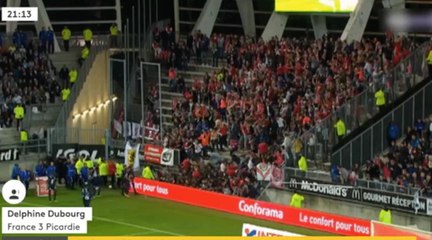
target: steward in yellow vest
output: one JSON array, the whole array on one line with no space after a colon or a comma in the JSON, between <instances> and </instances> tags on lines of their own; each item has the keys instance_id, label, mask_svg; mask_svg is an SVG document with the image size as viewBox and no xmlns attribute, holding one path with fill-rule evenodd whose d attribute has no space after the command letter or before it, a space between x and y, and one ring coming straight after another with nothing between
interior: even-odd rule
<instances>
[{"instance_id":1,"label":"steward in yellow vest","mask_svg":"<svg viewBox=\"0 0 432 240\"><path fill-rule=\"evenodd\" d=\"M66 88L62 90L61 93L61 97L63 102L66 102L68 99L70 95L71 91L69 88Z\"/></svg>"},{"instance_id":2,"label":"steward in yellow vest","mask_svg":"<svg viewBox=\"0 0 432 240\"><path fill-rule=\"evenodd\" d=\"M343 119L338 118L338 120L334 126L335 129L336 127L336 133L339 140L340 142L344 136L345 137L346 132L346 128L345 123L341 120Z\"/></svg>"},{"instance_id":3,"label":"steward in yellow vest","mask_svg":"<svg viewBox=\"0 0 432 240\"><path fill-rule=\"evenodd\" d=\"M103 186L105 186L107 185L108 177L108 165L104 160L100 158L100 162L98 162L99 173L102 179Z\"/></svg>"},{"instance_id":4,"label":"steward in yellow vest","mask_svg":"<svg viewBox=\"0 0 432 240\"><path fill-rule=\"evenodd\" d=\"M28 134L26 130L22 129L20 132L20 141L23 143L28 142Z\"/></svg>"},{"instance_id":5,"label":"steward in yellow vest","mask_svg":"<svg viewBox=\"0 0 432 240\"><path fill-rule=\"evenodd\" d=\"M154 175L153 175L152 171L149 166L147 166L143 169L142 173L142 177L146 179L152 179L150 180L154 179Z\"/></svg>"},{"instance_id":6,"label":"steward in yellow vest","mask_svg":"<svg viewBox=\"0 0 432 240\"><path fill-rule=\"evenodd\" d=\"M298 208L302 208L303 200L304 202L304 197L298 193L296 192L295 191L291 199L290 206L293 207Z\"/></svg>"},{"instance_id":7,"label":"steward in yellow vest","mask_svg":"<svg viewBox=\"0 0 432 240\"><path fill-rule=\"evenodd\" d=\"M383 223L390 224L392 224L392 217L391 210L390 210L386 207L384 207L380 212L379 217L379 221Z\"/></svg>"},{"instance_id":8,"label":"steward in yellow vest","mask_svg":"<svg viewBox=\"0 0 432 240\"><path fill-rule=\"evenodd\" d=\"M302 155L299 160L298 163L300 171L305 172L309 171L308 170L307 159Z\"/></svg>"},{"instance_id":9,"label":"steward in yellow vest","mask_svg":"<svg viewBox=\"0 0 432 240\"><path fill-rule=\"evenodd\" d=\"M20 104L18 104L14 109L14 116L16 120L17 124L17 128L18 132L21 126L21 123L25 115L25 111L23 106Z\"/></svg>"},{"instance_id":10,"label":"steward in yellow vest","mask_svg":"<svg viewBox=\"0 0 432 240\"><path fill-rule=\"evenodd\" d=\"M85 163L85 164L89 170L93 168L94 168L94 164L93 160L89 159L86 159L84 163Z\"/></svg>"},{"instance_id":11,"label":"steward in yellow vest","mask_svg":"<svg viewBox=\"0 0 432 240\"><path fill-rule=\"evenodd\" d=\"M385 93L384 93L383 89L378 90L375 94L376 104L376 106L379 108L380 112L382 111L386 103Z\"/></svg>"},{"instance_id":12,"label":"steward in yellow vest","mask_svg":"<svg viewBox=\"0 0 432 240\"><path fill-rule=\"evenodd\" d=\"M81 52L81 56L78 62L79 62L80 66L82 66L83 62L89 57L90 51L88 47L87 46L83 48Z\"/></svg>"},{"instance_id":13,"label":"steward in yellow vest","mask_svg":"<svg viewBox=\"0 0 432 240\"><path fill-rule=\"evenodd\" d=\"M91 43L93 36L93 35L92 31L88 28L87 28L83 30L83 35L85 42L86 47L89 48L91 47Z\"/></svg>"},{"instance_id":14,"label":"steward in yellow vest","mask_svg":"<svg viewBox=\"0 0 432 240\"><path fill-rule=\"evenodd\" d=\"M78 75L78 73L76 69L74 68L75 69L71 69L69 73L69 81L71 85L72 87L75 82L76 82Z\"/></svg>"},{"instance_id":15,"label":"steward in yellow vest","mask_svg":"<svg viewBox=\"0 0 432 240\"><path fill-rule=\"evenodd\" d=\"M120 189L121 186L121 182L124 174L124 165L120 163L116 163L116 173L117 185Z\"/></svg>"},{"instance_id":16,"label":"steward in yellow vest","mask_svg":"<svg viewBox=\"0 0 432 240\"><path fill-rule=\"evenodd\" d=\"M116 24L112 24L110 27L110 46L112 47L116 47L118 46L117 43L118 36L119 30Z\"/></svg>"},{"instance_id":17,"label":"steward in yellow vest","mask_svg":"<svg viewBox=\"0 0 432 240\"><path fill-rule=\"evenodd\" d=\"M65 26L62 31L61 33L62 35L63 43L65 51L68 52L69 50L69 41L71 37L71 33L70 28L69 30L67 26Z\"/></svg>"}]
</instances>

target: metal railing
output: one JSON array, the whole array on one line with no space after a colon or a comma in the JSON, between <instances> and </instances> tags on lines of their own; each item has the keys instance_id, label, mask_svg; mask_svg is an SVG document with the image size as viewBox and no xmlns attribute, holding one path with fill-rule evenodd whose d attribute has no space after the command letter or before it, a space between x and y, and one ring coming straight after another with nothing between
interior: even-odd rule
<instances>
[{"instance_id":1,"label":"metal railing","mask_svg":"<svg viewBox=\"0 0 432 240\"><path fill-rule=\"evenodd\" d=\"M2 144L0 146L0 150L2 150L17 149L20 154L36 154L40 155L41 154L45 154L46 156L47 151L48 143L47 139L43 138L44 139L30 139L26 142L21 142L19 141L14 143Z\"/></svg>"},{"instance_id":2,"label":"metal railing","mask_svg":"<svg viewBox=\"0 0 432 240\"><path fill-rule=\"evenodd\" d=\"M93 129L72 128L64 128L63 129L57 128L53 128L49 129L50 141L53 144L64 144L68 143L87 144L89 145L94 144L98 145L101 144L105 144L103 140L104 140L106 136L106 129L92 128Z\"/></svg>"},{"instance_id":3,"label":"metal railing","mask_svg":"<svg viewBox=\"0 0 432 240\"><path fill-rule=\"evenodd\" d=\"M78 74L78 78L72 88L71 93L68 100L63 105L61 109L55 124L54 128L59 130L66 129L66 125L67 121L75 103L84 84L88 74L98 53L108 48L109 46L109 38L106 36L101 36L95 40L95 44L92 45L89 57L85 60L83 64L80 68ZM66 133L60 134L59 132L60 136L66 137Z\"/></svg>"},{"instance_id":4,"label":"metal railing","mask_svg":"<svg viewBox=\"0 0 432 240\"><path fill-rule=\"evenodd\" d=\"M426 55L429 47L429 43L424 43L406 58L388 72L383 72L381 77L371 81L364 91L350 100L326 118L317 122L315 126L303 134L301 138L304 144L303 153L307 158L322 161L317 164L329 161L333 145L334 147L340 142L334 130L334 126L338 116L346 125L347 134L355 130L370 119L377 115L379 111L375 106L375 93L378 89L383 88L386 95L386 100L387 104L392 104L401 96L414 87L428 76L425 60Z\"/></svg>"},{"instance_id":5,"label":"metal railing","mask_svg":"<svg viewBox=\"0 0 432 240\"><path fill-rule=\"evenodd\" d=\"M364 165L366 161L374 158L377 154L381 154L388 148L390 144L388 141L388 127L391 122L393 122L401 129L414 126L415 121L419 118L424 119L432 113L432 97L430 97L430 93L432 93L432 83L429 82L420 90L406 100L401 104L372 125L351 141L349 142L340 149L332 154L332 162L346 167L350 167L354 164Z\"/></svg>"},{"instance_id":6,"label":"metal railing","mask_svg":"<svg viewBox=\"0 0 432 240\"><path fill-rule=\"evenodd\" d=\"M358 179L354 185L348 183L347 181L346 185L364 188L377 190L385 192L400 193L411 195L413 195L417 192L421 193L420 189L415 187L408 187L400 186L396 184L392 183L384 182L376 180ZM296 168L286 167L285 170L285 176L291 176L321 181L336 184L332 182L331 175L325 172L316 172L310 171L306 172L306 174L302 171Z\"/></svg>"},{"instance_id":7,"label":"metal railing","mask_svg":"<svg viewBox=\"0 0 432 240\"><path fill-rule=\"evenodd\" d=\"M85 42L81 32L77 34L73 34L69 40L69 44L70 48L77 47L84 47L85 43ZM6 47L6 48L12 45L13 45L13 38L14 40L13 34L7 33L9 34L0 35L2 46ZM105 34L100 34L102 35L94 35L92 41L92 45L96 46L97 45L102 45L106 44L106 39L107 39L109 35ZM39 44L39 39L37 35L36 35L32 32L25 32L26 40L26 44L28 44L30 40L35 41L35 43ZM60 47L63 47L63 40L61 36L55 36L55 37L58 42ZM123 38L119 37L120 44L122 44L121 39Z\"/></svg>"}]
</instances>

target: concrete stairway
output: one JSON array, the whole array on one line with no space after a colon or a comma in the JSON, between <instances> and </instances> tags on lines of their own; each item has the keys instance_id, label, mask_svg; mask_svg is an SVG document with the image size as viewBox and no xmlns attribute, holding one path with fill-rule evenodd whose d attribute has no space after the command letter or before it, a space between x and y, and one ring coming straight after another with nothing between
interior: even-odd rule
<instances>
[{"instance_id":1,"label":"concrete stairway","mask_svg":"<svg viewBox=\"0 0 432 240\"><path fill-rule=\"evenodd\" d=\"M47 128L53 126L55 123L59 114L62 104L60 103L56 104L49 104L37 107L37 112L32 111L35 109L28 109L26 116L26 120L24 126L29 132L31 134L37 132L42 128Z\"/></svg>"},{"instance_id":2,"label":"concrete stairway","mask_svg":"<svg viewBox=\"0 0 432 240\"><path fill-rule=\"evenodd\" d=\"M61 99L56 99L56 104L49 104L40 106L33 106L27 110L26 116L24 120L24 127L31 134L38 131L42 128L47 128L52 127L57 119L59 113L62 105ZM70 69L74 68L79 69L78 60L80 56L80 48L74 47L76 48L71 48L69 52L61 52L50 54L50 59L55 67L58 73L64 65ZM35 107L37 108L37 111L33 111Z\"/></svg>"},{"instance_id":3,"label":"concrete stairway","mask_svg":"<svg viewBox=\"0 0 432 240\"><path fill-rule=\"evenodd\" d=\"M176 92L172 92L169 86L169 82L166 71L162 72L161 87L161 105L162 121L164 125L164 128L168 128L173 126L172 119L172 103L173 99L183 99L183 94ZM178 71L178 76L182 76L185 80L187 88L188 87L193 84L195 77L202 79L206 72L210 74L219 69L221 69L209 66L195 65L188 65L189 71Z\"/></svg>"},{"instance_id":4,"label":"concrete stairway","mask_svg":"<svg viewBox=\"0 0 432 240\"><path fill-rule=\"evenodd\" d=\"M16 147L15 145L19 144L20 140L19 132L17 131L15 123L9 128L4 128L0 129L0 146L4 147L5 148L11 148Z\"/></svg>"},{"instance_id":5,"label":"concrete stairway","mask_svg":"<svg viewBox=\"0 0 432 240\"><path fill-rule=\"evenodd\" d=\"M81 49L79 48L71 48L69 52L64 52L64 51L52 54L50 54L50 58L54 66L55 66L58 72L62 68L64 64L65 65L70 69L74 68L79 69L78 60L80 56L81 52L80 54Z\"/></svg>"}]
</instances>

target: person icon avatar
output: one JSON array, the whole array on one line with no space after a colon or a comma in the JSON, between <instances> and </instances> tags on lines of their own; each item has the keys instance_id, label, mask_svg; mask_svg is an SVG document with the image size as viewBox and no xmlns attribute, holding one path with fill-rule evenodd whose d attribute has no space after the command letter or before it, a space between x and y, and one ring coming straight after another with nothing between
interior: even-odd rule
<instances>
[{"instance_id":1,"label":"person icon avatar","mask_svg":"<svg viewBox=\"0 0 432 240\"><path fill-rule=\"evenodd\" d=\"M24 185L21 181L17 180L9 180L3 185L1 193L4 200L9 204L15 205L20 203L25 199L26 195L26 189Z\"/></svg>"},{"instance_id":2,"label":"person icon avatar","mask_svg":"<svg viewBox=\"0 0 432 240\"><path fill-rule=\"evenodd\" d=\"M11 193L13 194L8 198L11 200L17 200L20 198L16 195L17 193L18 192L14 189L12 189Z\"/></svg>"}]
</instances>

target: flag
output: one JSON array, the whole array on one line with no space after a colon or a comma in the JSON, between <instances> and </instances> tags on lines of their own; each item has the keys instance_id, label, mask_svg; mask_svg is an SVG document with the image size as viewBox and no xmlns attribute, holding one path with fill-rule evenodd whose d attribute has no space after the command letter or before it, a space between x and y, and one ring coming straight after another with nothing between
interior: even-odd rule
<instances>
[{"instance_id":1,"label":"flag","mask_svg":"<svg viewBox=\"0 0 432 240\"><path fill-rule=\"evenodd\" d=\"M125 156L124 162L127 167L132 166L134 171L139 171L140 167L139 158L139 152L140 144L133 146L128 142L127 143L125 147L125 151L124 158Z\"/></svg>"},{"instance_id":2,"label":"flag","mask_svg":"<svg viewBox=\"0 0 432 240\"><path fill-rule=\"evenodd\" d=\"M278 188L282 188L283 187L283 183L285 180L284 172L284 168L283 167L279 167L273 166L271 177L271 185L274 187Z\"/></svg>"}]
</instances>

